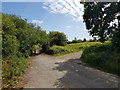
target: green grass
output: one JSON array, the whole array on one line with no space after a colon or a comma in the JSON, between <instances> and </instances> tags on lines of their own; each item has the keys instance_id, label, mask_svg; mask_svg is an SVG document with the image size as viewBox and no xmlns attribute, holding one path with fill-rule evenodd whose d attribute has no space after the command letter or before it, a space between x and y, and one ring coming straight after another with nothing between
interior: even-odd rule
<instances>
[{"instance_id":1,"label":"green grass","mask_svg":"<svg viewBox=\"0 0 120 90\"><path fill-rule=\"evenodd\" d=\"M85 43L80 43L68 44L64 46L52 46L48 52L50 54L55 56L59 56L71 53L82 51L83 49L92 45L98 44L101 42L83 42Z\"/></svg>"},{"instance_id":2,"label":"green grass","mask_svg":"<svg viewBox=\"0 0 120 90\"><path fill-rule=\"evenodd\" d=\"M28 65L28 60L25 58L19 58L15 56L11 56L13 57L8 57L3 59L2 64L2 80L3 88L9 88L14 86L15 84L15 83L24 72L25 69Z\"/></svg>"},{"instance_id":3,"label":"green grass","mask_svg":"<svg viewBox=\"0 0 120 90\"><path fill-rule=\"evenodd\" d=\"M119 55L116 49L115 51L115 49L111 44L110 42L105 42L107 43L95 45L85 48L83 52L82 57L81 57L83 61L84 62L90 65L91 66L92 66L105 71L108 72L113 73L119 75L120 75L120 71L119 73L118 70L120 67L120 63L117 62L120 60L120 53Z\"/></svg>"}]
</instances>

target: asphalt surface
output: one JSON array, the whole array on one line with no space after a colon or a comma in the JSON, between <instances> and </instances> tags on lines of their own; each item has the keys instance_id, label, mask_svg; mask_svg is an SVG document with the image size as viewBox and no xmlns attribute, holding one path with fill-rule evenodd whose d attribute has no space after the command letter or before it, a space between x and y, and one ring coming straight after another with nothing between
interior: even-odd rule
<instances>
[{"instance_id":1,"label":"asphalt surface","mask_svg":"<svg viewBox=\"0 0 120 90\"><path fill-rule=\"evenodd\" d=\"M118 86L118 77L114 75L107 73L104 72L87 66L80 61L80 56L82 52L78 52L76 53L70 54L58 57L54 57L46 55L38 55L32 58L29 71L25 74L27 81L27 82L24 87L25 88L117 88Z\"/></svg>"}]
</instances>

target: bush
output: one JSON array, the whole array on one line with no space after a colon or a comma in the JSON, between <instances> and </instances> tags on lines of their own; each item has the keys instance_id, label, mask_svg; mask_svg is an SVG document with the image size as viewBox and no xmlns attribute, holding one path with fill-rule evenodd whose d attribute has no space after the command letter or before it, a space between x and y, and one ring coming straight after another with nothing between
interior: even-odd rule
<instances>
[{"instance_id":1,"label":"bush","mask_svg":"<svg viewBox=\"0 0 120 90\"><path fill-rule=\"evenodd\" d=\"M32 53L32 49L34 48L33 45L45 45L43 44L49 43L49 35L45 32L47 31L42 31L40 27L32 24L33 23L27 23L27 20L26 19L22 19L22 18L15 15L2 14L2 35L3 47L2 51L3 57L6 57L10 55L14 55L18 53L21 53L23 57L27 57L31 55Z\"/></svg>"},{"instance_id":2,"label":"bush","mask_svg":"<svg viewBox=\"0 0 120 90\"><path fill-rule=\"evenodd\" d=\"M3 59L2 64L3 68L2 66L2 76L3 80L2 78L3 86L4 88L8 87L6 88L13 86L15 82L18 78L18 76L19 76L23 73L24 73L25 68L27 67L28 61L27 59L20 57L22 58L19 58L15 56L10 56L8 57Z\"/></svg>"},{"instance_id":3,"label":"bush","mask_svg":"<svg viewBox=\"0 0 120 90\"><path fill-rule=\"evenodd\" d=\"M67 38L65 34L64 33L56 32L51 32L49 33L50 39L50 45L53 46L51 45L56 45L63 46L67 44Z\"/></svg>"},{"instance_id":4,"label":"bush","mask_svg":"<svg viewBox=\"0 0 120 90\"><path fill-rule=\"evenodd\" d=\"M78 52L82 50L88 46L94 45L100 43L98 42L83 42L85 43L80 43L68 44L64 46L54 46L50 47L50 48L47 52L48 54L55 55L62 55L71 53Z\"/></svg>"},{"instance_id":5,"label":"bush","mask_svg":"<svg viewBox=\"0 0 120 90\"><path fill-rule=\"evenodd\" d=\"M44 53L48 53L48 52L50 48L50 44L46 44L42 46L42 52Z\"/></svg>"},{"instance_id":6,"label":"bush","mask_svg":"<svg viewBox=\"0 0 120 90\"><path fill-rule=\"evenodd\" d=\"M32 24L33 23L27 23L27 20L17 16L16 15L2 14L2 47L3 65L3 84L10 87L14 82L17 79L14 77L20 78L16 76L18 76L22 74L26 66L27 61L26 58L27 58L31 55L33 50L38 54L38 53L41 49L40 46L49 43L49 35L45 32L47 31L42 31L40 27Z\"/></svg>"},{"instance_id":7,"label":"bush","mask_svg":"<svg viewBox=\"0 0 120 90\"><path fill-rule=\"evenodd\" d=\"M119 75L120 73L118 72L118 68L120 68L120 63L118 63L118 60L120 60L120 57L117 52L111 44L112 43L103 43L105 44L100 44L92 46L85 48L85 50L83 52L82 57L81 57L84 62L89 64L90 65L106 71L109 72L114 73Z\"/></svg>"},{"instance_id":8,"label":"bush","mask_svg":"<svg viewBox=\"0 0 120 90\"><path fill-rule=\"evenodd\" d=\"M19 52L18 51L20 44L16 37L17 36L13 36L11 35L7 34L3 36L3 40L2 47L3 47L2 51L3 55L2 53L3 57L3 58L8 56L11 55L17 55L15 54Z\"/></svg>"},{"instance_id":9,"label":"bush","mask_svg":"<svg viewBox=\"0 0 120 90\"><path fill-rule=\"evenodd\" d=\"M67 48L60 46L54 46L50 48L47 53L53 55L54 55L64 54L69 53L74 51Z\"/></svg>"},{"instance_id":10,"label":"bush","mask_svg":"<svg viewBox=\"0 0 120 90\"><path fill-rule=\"evenodd\" d=\"M117 32L114 33L114 35L112 39L112 43L118 52L120 53L120 30L119 29L115 31Z\"/></svg>"}]
</instances>

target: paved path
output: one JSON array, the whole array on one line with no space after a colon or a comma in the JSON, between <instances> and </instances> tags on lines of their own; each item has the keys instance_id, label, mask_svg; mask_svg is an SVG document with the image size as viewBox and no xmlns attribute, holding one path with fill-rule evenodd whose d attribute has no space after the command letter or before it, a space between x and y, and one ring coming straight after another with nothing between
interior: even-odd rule
<instances>
[{"instance_id":1,"label":"paved path","mask_svg":"<svg viewBox=\"0 0 120 90\"><path fill-rule=\"evenodd\" d=\"M113 88L118 87L118 78L115 76L108 73L103 72L86 66L81 64L81 61L79 60L81 53L82 52L76 52L78 53L69 54L64 56L58 57L54 57L46 55L39 55L32 58L30 68L28 72L26 74L27 80L27 84L23 87L26 88Z\"/></svg>"}]
</instances>

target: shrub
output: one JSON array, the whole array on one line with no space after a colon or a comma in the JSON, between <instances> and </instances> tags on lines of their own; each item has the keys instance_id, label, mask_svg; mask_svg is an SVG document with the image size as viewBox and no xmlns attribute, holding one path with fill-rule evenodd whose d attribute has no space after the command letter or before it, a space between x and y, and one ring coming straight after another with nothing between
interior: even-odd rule
<instances>
[{"instance_id":1,"label":"shrub","mask_svg":"<svg viewBox=\"0 0 120 90\"><path fill-rule=\"evenodd\" d=\"M2 61L2 74L3 80L2 78L3 86L3 87L7 86L7 88L13 86L14 84L14 80L15 82L18 78L18 76L20 76L23 72L24 74L24 71L27 66L28 60L24 58L20 57L22 58L19 58L15 56L11 56L4 58Z\"/></svg>"},{"instance_id":2,"label":"shrub","mask_svg":"<svg viewBox=\"0 0 120 90\"><path fill-rule=\"evenodd\" d=\"M48 53L48 52L50 48L50 44L46 44L42 46L42 52L44 53Z\"/></svg>"},{"instance_id":3,"label":"shrub","mask_svg":"<svg viewBox=\"0 0 120 90\"><path fill-rule=\"evenodd\" d=\"M5 34L7 35L3 35L3 39L2 48L3 46L2 53L3 57L5 57L11 55L17 55L15 54L19 52L18 51L20 44L16 37L17 36L11 36L13 35Z\"/></svg>"},{"instance_id":4,"label":"shrub","mask_svg":"<svg viewBox=\"0 0 120 90\"><path fill-rule=\"evenodd\" d=\"M48 54L55 55L62 55L72 53L77 52L82 50L88 46L94 45L100 43L98 42L83 42L85 43L80 43L68 44L64 46L54 46L50 47L50 48L47 52Z\"/></svg>"},{"instance_id":5,"label":"shrub","mask_svg":"<svg viewBox=\"0 0 120 90\"><path fill-rule=\"evenodd\" d=\"M11 86L15 80L17 78L13 78L16 77L22 74L26 66L27 60L25 59L32 55L32 53L33 49L37 49L35 51L37 54L40 49L41 45L43 45L47 43L49 43L49 35L45 32L47 31L42 31L40 27L32 24L33 23L27 23L27 20L17 16L16 15L2 14L2 47L3 65L3 84L5 84L7 86Z\"/></svg>"},{"instance_id":6,"label":"shrub","mask_svg":"<svg viewBox=\"0 0 120 90\"><path fill-rule=\"evenodd\" d=\"M68 48L67 48L60 46L54 46L52 47L51 47L47 53L53 55L64 54L72 52L74 52Z\"/></svg>"},{"instance_id":7,"label":"shrub","mask_svg":"<svg viewBox=\"0 0 120 90\"><path fill-rule=\"evenodd\" d=\"M65 34L64 33L56 32L51 32L49 33L50 39L50 45L56 45L63 46L67 44L67 38Z\"/></svg>"},{"instance_id":8,"label":"shrub","mask_svg":"<svg viewBox=\"0 0 120 90\"><path fill-rule=\"evenodd\" d=\"M120 63L118 63L118 60L120 60L120 57L117 52L111 44L112 43L107 43L109 42L102 44L100 44L96 45L85 48L85 50L83 52L82 57L81 57L84 62L89 64L90 65L106 71L109 72L117 74L120 74L118 71L118 69L120 65Z\"/></svg>"}]
</instances>

